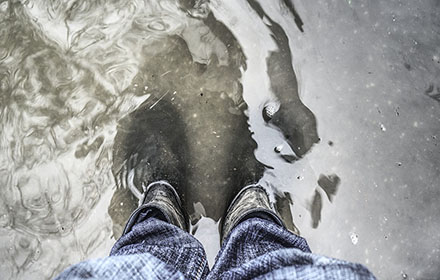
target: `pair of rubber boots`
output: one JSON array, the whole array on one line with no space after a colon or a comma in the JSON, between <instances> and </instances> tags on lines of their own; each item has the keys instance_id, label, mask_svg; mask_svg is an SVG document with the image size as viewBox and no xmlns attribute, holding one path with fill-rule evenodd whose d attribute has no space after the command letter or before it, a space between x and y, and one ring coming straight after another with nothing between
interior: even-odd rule
<instances>
[{"instance_id":1,"label":"pair of rubber boots","mask_svg":"<svg viewBox=\"0 0 440 280\"><path fill-rule=\"evenodd\" d=\"M281 226L285 227L284 223L275 210L266 191L263 187L256 185L251 185L242 189L234 198L228 208L221 223L221 229L220 236L222 244L233 228L244 220L253 217L257 217L269 219ZM165 220L189 233L189 220L188 216L184 210L178 194L173 186L165 181L157 181L145 187L143 195L140 201L140 205L131 215L124 230L123 234L128 233L137 221L140 213L146 209L158 209Z\"/></svg>"}]
</instances>

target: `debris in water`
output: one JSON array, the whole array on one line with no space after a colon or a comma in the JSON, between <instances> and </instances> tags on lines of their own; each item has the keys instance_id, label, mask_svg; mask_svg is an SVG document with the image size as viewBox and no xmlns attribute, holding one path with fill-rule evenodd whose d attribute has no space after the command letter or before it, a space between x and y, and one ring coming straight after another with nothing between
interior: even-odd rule
<instances>
[{"instance_id":1,"label":"debris in water","mask_svg":"<svg viewBox=\"0 0 440 280\"><path fill-rule=\"evenodd\" d=\"M277 112L278 108L273 104L269 104L265 106L263 110L263 119L267 122L271 120L276 112Z\"/></svg>"},{"instance_id":2,"label":"debris in water","mask_svg":"<svg viewBox=\"0 0 440 280\"><path fill-rule=\"evenodd\" d=\"M168 71L167 71L162 74L161 73L161 77L162 77L170 73L172 71L170 70Z\"/></svg>"},{"instance_id":3,"label":"debris in water","mask_svg":"<svg viewBox=\"0 0 440 280\"><path fill-rule=\"evenodd\" d=\"M351 234L350 232L350 237L353 244L356 245L358 242L359 237L356 233L352 232Z\"/></svg>"},{"instance_id":4,"label":"debris in water","mask_svg":"<svg viewBox=\"0 0 440 280\"><path fill-rule=\"evenodd\" d=\"M149 107L150 110L155 106L167 95L169 91L168 91L160 97L156 102ZM174 91L173 95L175 93Z\"/></svg>"},{"instance_id":5,"label":"debris in water","mask_svg":"<svg viewBox=\"0 0 440 280\"><path fill-rule=\"evenodd\" d=\"M401 273L402 279L407 279L408 277L408 276L403 270Z\"/></svg>"},{"instance_id":6,"label":"debris in water","mask_svg":"<svg viewBox=\"0 0 440 280\"><path fill-rule=\"evenodd\" d=\"M283 145L281 144L277 146L274 148L274 150L276 153L280 153L282 151L283 147Z\"/></svg>"},{"instance_id":7,"label":"debris in water","mask_svg":"<svg viewBox=\"0 0 440 280\"><path fill-rule=\"evenodd\" d=\"M298 159L295 155L285 155L281 154L281 156L280 154L281 158L283 158L286 162L291 163Z\"/></svg>"},{"instance_id":8,"label":"debris in water","mask_svg":"<svg viewBox=\"0 0 440 280\"><path fill-rule=\"evenodd\" d=\"M434 85L432 84L431 83L426 91L425 89L425 94L429 97L439 102L440 102L440 87L437 87L437 91L435 93L434 90Z\"/></svg>"}]
</instances>

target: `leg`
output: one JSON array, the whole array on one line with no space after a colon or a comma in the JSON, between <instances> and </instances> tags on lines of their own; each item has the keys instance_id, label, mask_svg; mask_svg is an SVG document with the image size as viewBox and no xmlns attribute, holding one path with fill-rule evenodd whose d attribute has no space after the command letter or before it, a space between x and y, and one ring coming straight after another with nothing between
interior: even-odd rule
<instances>
[{"instance_id":1,"label":"leg","mask_svg":"<svg viewBox=\"0 0 440 280\"><path fill-rule=\"evenodd\" d=\"M177 227L157 217L158 215L157 210L151 210L151 215L135 224L130 232L122 236L115 244L111 251L111 256L126 255L149 253L182 273L186 278L195 279L200 279L205 278L208 272L208 266L205 252L200 242L188 233Z\"/></svg>"},{"instance_id":2,"label":"leg","mask_svg":"<svg viewBox=\"0 0 440 280\"><path fill-rule=\"evenodd\" d=\"M269 200L266 193L256 186L244 189L232 203L225 218L223 229L223 238L222 247L217 257L216 262L208 278L215 279L239 279L244 278L248 279L261 277L273 279L374 279L374 277L366 268L361 265L312 254L305 239L287 230L270 206ZM228 223L233 224L229 228Z\"/></svg>"},{"instance_id":3,"label":"leg","mask_svg":"<svg viewBox=\"0 0 440 280\"><path fill-rule=\"evenodd\" d=\"M129 220L122 236L115 244L111 251L110 256L130 255L148 253L154 256L176 270L181 272L186 278L195 279L205 278L209 271L205 252L200 242L183 229L186 229L185 219L178 209L171 210L170 208L179 208L180 201L172 200L173 193L168 186L164 186L165 181L149 189L143 203L132 215Z\"/></svg>"},{"instance_id":4,"label":"leg","mask_svg":"<svg viewBox=\"0 0 440 280\"><path fill-rule=\"evenodd\" d=\"M209 272L205 253L200 243L193 237L182 229L187 229L186 222L181 207L180 201L173 187L165 182L157 182L150 185L144 193L142 204L131 216L122 236L116 243L112 249L110 256L105 258L88 260L69 267L55 279L116 279L120 280L131 279L204 279Z\"/></svg>"},{"instance_id":5,"label":"leg","mask_svg":"<svg viewBox=\"0 0 440 280\"><path fill-rule=\"evenodd\" d=\"M186 167L184 163L187 156L187 148L185 133L185 126L174 104L168 98L158 99L157 94L150 98L135 111L121 121L118 128L118 133L115 140L114 157L114 172L119 188L129 188L134 193L140 194L145 185L141 206L133 212L129 219L121 237L114 246L111 252L110 256L134 255L148 253L154 256L172 268L183 273L185 277L197 279L209 272L205 253L200 243L188 233L188 219L181 201L186 191Z\"/></svg>"},{"instance_id":6,"label":"leg","mask_svg":"<svg viewBox=\"0 0 440 280\"><path fill-rule=\"evenodd\" d=\"M236 226L225 240L216 260L216 262L210 275L214 278L221 278L231 276L242 276L246 278L252 278L260 276L289 264L285 254L282 249L292 248L296 251L301 252L311 252L305 240L305 239L291 233L287 230L267 218L252 217L245 220Z\"/></svg>"}]
</instances>

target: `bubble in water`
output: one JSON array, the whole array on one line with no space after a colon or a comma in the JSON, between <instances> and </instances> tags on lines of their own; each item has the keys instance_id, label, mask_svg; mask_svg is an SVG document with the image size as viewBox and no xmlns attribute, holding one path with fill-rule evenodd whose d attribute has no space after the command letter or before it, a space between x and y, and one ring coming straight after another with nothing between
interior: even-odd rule
<instances>
[{"instance_id":1,"label":"bubble in water","mask_svg":"<svg viewBox=\"0 0 440 280\"><path fill-rule=\"evenodd\" d=\"M34 252L33 256L33 260L36 261L40 258L41 254L41 253L40 249L36 249Z\"/></svg>"}]
</instances>

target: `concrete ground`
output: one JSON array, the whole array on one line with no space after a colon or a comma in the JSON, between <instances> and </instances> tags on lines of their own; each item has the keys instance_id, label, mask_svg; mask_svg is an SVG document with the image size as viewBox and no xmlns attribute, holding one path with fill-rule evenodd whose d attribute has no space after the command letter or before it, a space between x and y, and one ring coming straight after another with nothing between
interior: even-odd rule
<instances>
[{"instance_id":1,"label":"concrete ground","mask_svg":"<svg viewBox=\"0 0 440 280\"><path fill-rule=\"evenodd\" d=\"M438 217L439 209L436 202L440 196L440 151L439 147L440 121L440 88L438 82L440 75L439 21L440 7L438 1L417 1L405 3L400 1L296 1L299 15L304 19L305 33L293 39L294 64L302 80L303 101L314 113L317 118L319 135L323 141L306 157L313 169L333 171L341 178L341 185L333 203L323 210L322 222L316 230L310 229L304 232L313 248L321 253L364 263L382 279L437 279L440 275L440 221Z\"/></svg>"}]
</instances>

